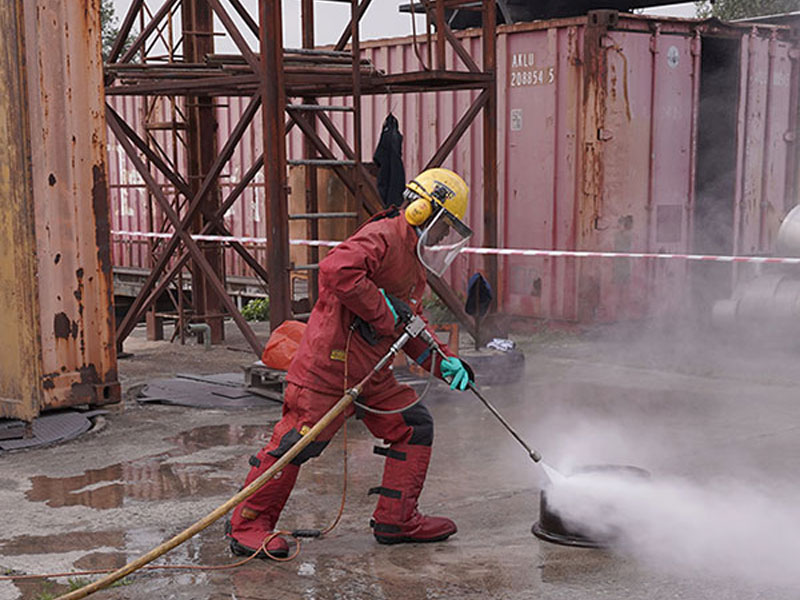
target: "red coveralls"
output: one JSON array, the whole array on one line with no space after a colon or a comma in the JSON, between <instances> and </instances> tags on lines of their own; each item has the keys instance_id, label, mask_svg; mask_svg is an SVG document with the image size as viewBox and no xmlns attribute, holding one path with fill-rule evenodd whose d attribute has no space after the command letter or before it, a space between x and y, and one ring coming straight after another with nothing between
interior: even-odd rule
<instances>
[{"instance_id":1,"label":"red coveralls","mask_svg":"<svg viewBox=\"0 0 800 600\"><path fill-rule=\"evenodd\" d=\"M421 299L426 283L425 270L416 256L417 233L396 208L376 216L328 254L319 267L319 295L297 353L288 371L282 418L275 426L270 442L249 461L252 467L244 485L253 481L279 458L340 399L346 389L359 382L387 352L402 331L395 328L394 318L378 288L406 302L418 315L422 312ZM417 500L426 477L433 437L433 418L421 403L398 414L379 414L358 410L358 416L376 437L382 438L389 448L375 447L375 453L386 456L382 485L369 491L380 495L371 523L376 537L382 542L443 539L455 532L455 526L448 518L424 517L417 511ZM341 415L272 480L234 510L227 535L245 551L257 549L273 529L293 487L301 464L321 453L347 417L354 413L352 406L346 415ZM418 398L411 387L397 383L388 365L366 384L359 402L388 411L408 405ZM408 341L403 351L429 370L431 357L425 343L418 338ZM357 315L373 326L380 339L373 347L351 328ZM267 549L279 555L287 550L285 542L278 538L271 541ZM434 374L441 377L437 356ZM450 351L440 341L443 351L450 356ZM346 359L348 379L344 380Z\"/></svg>"}]
</instances>

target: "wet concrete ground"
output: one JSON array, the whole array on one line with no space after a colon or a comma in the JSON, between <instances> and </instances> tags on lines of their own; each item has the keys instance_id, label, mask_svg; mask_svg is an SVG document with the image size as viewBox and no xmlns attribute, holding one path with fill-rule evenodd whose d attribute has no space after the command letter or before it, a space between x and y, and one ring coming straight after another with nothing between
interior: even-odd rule
<instances>
[{"instance_id":1,"label":"wet concrete ground","mask_svg":"<svg viewBox=\"0 0 800 600\"><path fill-rule=\"evenodd\" d=\"M798 598L800 591L752 585L746 577L721 580L699 573L674 573L610 550L577 549L544 543L529 533L537 517L542 474L475 398L437 387L426 401L437 423L433 459L421 504L423 512L453 517L460 532L444 544L379 546L367 527L374 500L365 491L379 483L383 459L371 453L374 440L360 423L351 420L348 430L349 471L345 514L336 529L324 539L304 541L299 558L289 563L254 562L232 571L151 572L132 575L123 586L96 593L95 598L280 599L582 598L703 599ZM714 338L693 339L667 331L648 332L612 331L587 336L545 335L525 339L526 365L524 381L485 389L486 394L549 463L561 468L590 463L635 464L656 474L704 481L712 477L732 477L755 484L800 485L800 419L798 350L784 346L750 348ZM224 412L151 405L140 407L128 397L123 411L107 415L98 430L63 445L0 456L0 569L35 573L122 566L185 528L235 493L247 470L247 459L263 442L280 413L279 405L266 403L263 409ZM136 355L119 363L126 391L152 377L178 372L226 373L250 362L252 355L235 350L144 343L139 330L125 347ZM340 433L322 457L305 465L281 520L281 528L325 527L336 517L342 490L342 437ZM159 562L211 565L233 562L223 538L223 522L218 522ZM44 599L69 589L64 578L52 583L0 583L0 598ZM232 331L227 346L245 348Z\"/></svg>"}]
</instances>

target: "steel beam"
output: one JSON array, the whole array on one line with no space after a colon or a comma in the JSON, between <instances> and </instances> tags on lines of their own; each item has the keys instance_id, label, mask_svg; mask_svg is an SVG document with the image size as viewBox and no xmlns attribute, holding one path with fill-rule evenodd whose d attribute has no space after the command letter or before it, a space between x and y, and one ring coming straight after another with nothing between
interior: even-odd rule
<instances>
[{"instance_id":1,"label":"steel beam","mask_svg":"<svg viewBox=\"0 0 800 600\"><path fill-rule=\"evenodd\" d=\"M189 185L192 190L191 198L197 194L200 183L210 171L217 153L216 114L212 98L206 95L192 95L185 98L188 111L186 155ZM184 60L193 63L200 63L206 55L214 52L212 7L218 0L182 0L181 7L182 11ZM192 275L192 301L195 317L203 320L210 328L211 344L218 344L224 342L224 322L221 316L211 317L207 315L222 315L223 306L220 300L209 288L209 284L201 266L194 262L191 267ZM220 203L218 178L213 181L200 199L199 212L193 221L191 229L195 233L203 228L203 215L214 211ZM203 252L206 259L213 267L216 277L225 285L225 275L222 248L218 242L205 242Z\"/></svg>"},{"instance_id":2,"label":"steel beam","mask_svg":"<svg viewBox=\"0 0 800 600\"><path fill-rule=\"evenodd\" d=\"M281 0L262 0L259 4L259 32L261 77L260 88L262 100L263 132L263 145L265 157L265 187L267 199L267 268L270 280L270 323L272 330L291 317L291 300L289 274L290 263L285 135L284 130L284 112L287 101L284 86Z\"/></svg>"},{"instance_id":3,"label":"steel beam","mask_svg":"<svg viewBox=\"0 0 800 600\"><path fill-rule=\"evenodd\" d=\"M301 17L302 43L303 49L311 50L315 49L314 20L314 0L302 0L301 11ZM308 165L305 169L305 211L310 214L317 213L319 206L319 194L316 168ZM308 273L308 287L309 301L312 307L315 303L319 292L318 272L314 270ZM306 221L306 238L313 240L319 240L319 220L311 218ZM317 265L319 261L320 252L318 246L309 246L306 250L306 259L308 263ZM303 157L311 160L317 156L317 152L305 135L303 141ZM316 120L314 111L306 111L305 119L311 131L316 129ZM308 96L302 99L305 106L316 106L316 98Z\"/></svg>"},{"instance_id":4,"label":"steel beam","mask_svg":"<svg viewBox=\"0 0 800 600\"><path fill-rule=\"evenodd\" d=\"M437 167L442 164L482 109L486 107L490 92L485 89L473 102L434 155L425 166L425 169Z\"/></svg>"}]
</instances>

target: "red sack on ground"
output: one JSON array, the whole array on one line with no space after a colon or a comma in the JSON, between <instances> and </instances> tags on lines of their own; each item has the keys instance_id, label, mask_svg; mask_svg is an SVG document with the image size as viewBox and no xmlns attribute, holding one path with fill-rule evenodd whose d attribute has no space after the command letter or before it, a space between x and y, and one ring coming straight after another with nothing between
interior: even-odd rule
<instances>
[{"instance_id":1,"label":"red sack on ground","mask_svg":"<svg viewBox=\"0 0 800 600\"><path fill-rule=\"evenodd\" d=\"M297 351L304 332L307 325L303 322L288 320L282 323L271 335L262 354L262 362L268 367L283 370L288 370L289 366Z\"/></svg>"}]
</instances>

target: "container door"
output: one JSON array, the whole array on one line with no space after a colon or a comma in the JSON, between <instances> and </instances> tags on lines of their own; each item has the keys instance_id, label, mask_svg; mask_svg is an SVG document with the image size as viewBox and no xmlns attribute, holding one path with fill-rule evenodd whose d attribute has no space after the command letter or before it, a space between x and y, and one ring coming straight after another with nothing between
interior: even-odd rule
<instances>
[{"instance_id":1,"label":"container door","mask_svg":"<svg viewBox=\"0 0 800 600\"><path fill-rule=\"evenodd\" d=\"M22 34L17 25L21 22L22 1L4 3L0 8L0 26L4 34L0 43L4 49L0 63L0 77L4 83L4 93L0 95L0 172L0 238L3 250L0 255L0 333L0 417L21 419L30 421L38 415L41 400L40 371L40 345L39 341L35 259L36 247L30 165L30 143L25 82Z\"/></svg>"}]
</instances>

